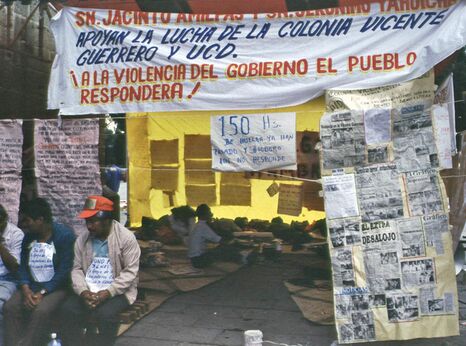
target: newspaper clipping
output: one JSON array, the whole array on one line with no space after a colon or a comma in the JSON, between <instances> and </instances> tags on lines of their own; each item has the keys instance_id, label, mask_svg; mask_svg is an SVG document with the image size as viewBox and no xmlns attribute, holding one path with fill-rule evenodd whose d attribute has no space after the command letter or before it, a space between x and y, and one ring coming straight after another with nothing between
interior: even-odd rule
<instances>
[{"instance_id":1,"label":"newspaper clipping","mask_svg":"<svg viewBox=\"0 0 466 346\"><path fill-rule=\"evenodd\" d=\"M344 175L340 175L323 177L323 188L325 199L325 205L326 215L328 219L356 216L360 215L357 202L356 191L354 174L346 174Z\"/></svg>"},{"instance_id":2,"label":"newspaper clipping","mask_svg":"<svg viewBox=\"0 0 466 346\"><path fill-rule=\"evenodd\" d=\"M442 197L439 186L439 180L437 171L430 169L415 171L405 173L405 179L408 198L408 205L410 214L413 216L427 215L435 213L440 213L444 211Z\"/></svg>"},{"instance_id":3,"label":"newspaper clipping","mask_svg":"<svg viewBox=\"0 0 466 346\"><path fill-rule=\"evenodd\" d=\"M336 318L343 320L341 324L338 325L340 336L343 342L363 341L375 340L376 336L375 331L373 313L370 309L374 306L373 304L375 300L373 295L369 295L367 289L363 288L344 288L338 292L335 296ZM385 296L383 296L383 303L381 296L377 296L377 304L385 305Z\"/></svg>"},{"instance_id":4,"label":"newspaper clipping","mask_svg":"<svg viewBox=\"0 0 466 346\"><path fill-rule=\"evenodd\" d=\"M454 314L455 312L454 295L450 292L446 292L443 297L435 297L434 288L432 287L428 287L419 289L420 305L420 311L421 315L431 315Z\"/></svg>"},{"instance_id":5,"label":"newspaper clipping","mask_svg":"<svg viewBox=\"0 0 466 346\"><path fill-rule=\"evenodd\" d=\"M425 256L426 252L425 248L424 233L421 220L418 216L414 218L410 218L400 219L397 221L400 237L402 249L402 258L415 257L420 257Z\"/></svg>"},{"instance_id":6,"label":"newspaper clipping","mask_svg":"<svg viewBox=\"0 0 466 346\"><path fill-rule=\"evenodd\" d=\"M351 245L351 246L356 245L361 243L361 222L359 218L347 218L343 219L328 220L328 228L331 241L332 245L334 248L346 246Z\"/></svg>"},{"instance_id":7,"label":"newspaper clipping","mask_svg":"<svg viewBox=\"0 0 466 346\"><path fill-rule=\"evenodd\" d=\"M389 146L387 145L380 145L376 146L368 147L367 151L368 153L368 163L370 164L385 163L390 161L390 155Z\"/></svg>"},{"instance_id":8,"label":"newspaper clipping","mask_svg":"<svg viewBox=\"0 0 466 346\"><path fill-rule=\"evenodd\" d=\"M384 219L392 219L402 217L404 215L400 181L400 175L395 164L383 164L379 165L361 168L357 168L356 181L359 203L360 201L362 221L366 222Z\"/></svg>"},{"instance_id":9,"label":"newspaper clipping","mask_svg":"<svg viewBox=\"0 0 466 346\"><path fill-rule=\"evenodd\" d=\"M433 132L431 112L427 104L422 103L415 105L398 108L393 110L393 129L392 133L393 137L394 159L401 171L410 171L435 167L439 167L438 156Z\"/></svg>"},{"instance_id":10,"label":"newspaper clipping","mask_svg":"<svg viewBox=\"0 0 466 346\"><path fill-rule=\"evenodd\" d=\"M378 108L380 109L372 109L364 111L364 118L365 136L367 145L374 145L379 144L386 143L390 142L391 138L391 122L390 109Z\"/></svg>"},{"instance_id":11,"label":"newspaper clipping","mask_svg":"<svg viewBox=\"0 0 466 346\"><path fill-rule=\"evenodd\" d=\"M449 232L448 215L446 214L434 214L436 215L423 216L422 219L424 231L425 232L426 244L429 247L434 247L437 255L444 255L444 248L442 235Z\"/></svg>"},{"instance_id":12,"label":"newspaper clipping","mask_svg":"<svg viewBox=\"0 0 466 346\"><path fill-rule=\"evenodd\" d=\"M395 221L384 220L368 223L362 223L362 229L363 233L362 238L363 253L367 286L373 294L383 294L387 291L397 290L401 289L401 277L399 260L400 246L399 238Z\"/></svg>"},{"instance_id":13,"label":"newspaper clipping","mask_svg":"<svg viewBox=\"0 0 466 346\"><path fill-rule=\"evenodd\" d=\"M409 260L405 261L401 261L401 268L403 281L403 285L407 288L410 288L428 285L432 285L436 283L435 275L434 262L432 258L425 258L427 259Z\"/></svg>"},{"instance_id":14,"label":"newspaper clipping","mask_svg":"<svg viewBox=\"0 0 466 346\"><path fill-rule=\"evenodd\" d=\"M320 131L322 146L322 151L323 169L332 169L336 168L360 166L365 163L365 140L363 120L363 112L359 111L349 112L325 114L321 120L320 127Z\"/></svg>"},{"instance_id":15,"label":"newspaper clipping","mask_svg":"<svg viewBox=\"0 0 466 346\"><path fill-rule=\"evenodd\" d=\"M394 296L387 296L387 306L388 320L391 322L400 322L418 320L419 318L419 307L418 302L419 300L417 295L398 295Z\"/></svg>"},{"instance_id":16,"label":"newspaper clipping","mask_svg":"<svg viewBox=\"0 0 466 346\"><path fill-rule=\"evenodd\" d=\"M332 253L332 260L333 278L334 286L339 287L343 287L348 286L352 287L355 286L355 281L353 265L352 252L352 247L342 248L334 249Z\"/></svg>"}]
</instances>

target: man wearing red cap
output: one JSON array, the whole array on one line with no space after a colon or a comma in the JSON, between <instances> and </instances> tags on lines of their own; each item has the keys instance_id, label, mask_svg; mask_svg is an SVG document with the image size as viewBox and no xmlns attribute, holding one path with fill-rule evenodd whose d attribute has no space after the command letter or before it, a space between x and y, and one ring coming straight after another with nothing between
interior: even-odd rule
<instances>
[{"instance_id":1,"label":"man wearing red cap","mask_svg":"<svg viewBox=\"0 0 466 346\"><path fill-rule=\"evenodd\" d=\"M85 219L88 231L80 235L75 244L73 269L71 274L73 290L76 294L68 298L61 310L63 326L63 339L65 345L83 345L82 328L90 316L96 321L99 332L96 342L100 345L114 345L119 323L118 314L136 300L140 253L140 249L134 234L112 218L113 202L103 196L89 196L79 217Z\"/></svg>"}]
</instances>

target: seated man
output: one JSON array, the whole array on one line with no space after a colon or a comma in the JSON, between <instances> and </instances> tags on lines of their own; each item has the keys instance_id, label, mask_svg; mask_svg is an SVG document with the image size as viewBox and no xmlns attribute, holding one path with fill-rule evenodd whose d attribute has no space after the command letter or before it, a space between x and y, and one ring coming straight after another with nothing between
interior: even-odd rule
<instances>
[{"instance_id":1,"label":"seated man","mask_svg":"<svg viewBox=\"0 0 466 346\"><path fill-rule=\"evenodd\" d=\"M192 266L196 268L203 268L209 266L215 259L216 255L214 251L207 251L207 242L220 243L222 238L213 231L209 225L212 219L213 214L212 213L210 207L205 204L202 204L197 207L196 212L198 219L197 223L193 230L189 235L188 256L190 258Z\"/></svg>"},{"instance_id":2,"label":"seated man","mask_svg":"<svg viewBox=\"0 0 466 346\"><path fill-rule=\"evenodd\" d=\"M19 266L21 249L21 245L25 234L17 227L11 223L8 222L8 215L4 207L0 203L0 346L3 341L3 316L2 312L4 303L9 299L16 290L16 283L15 276Z\"/></svg>"},{"instance_id":3,"label":"seated man","mask_svg":"<svg viewBox=\"0 0 466 346\"><path fill-rule=\"evenodd\" d=\"M82 329L87 321L91 316L99 331L96 342L99 345L113 345L117 334L119 323L118 315L136 300L140 252L139 245L133 233L116 221L112 220L113 203L107 198L100 196L89 196L79 217L85 219L88 231L80 235L76 242L74 250L74 263L72 273L72 284L75 294L68 298L60 312L63 325L62 337L65 345L83 345L83 336Z\"/></svg>"},{"instance_id":4,"label":"seated man","mask_svg":"<svg viewBox=\"0 0 466 346\"><path fill-rule=\"evenodd\" d=\"M170 228L182 239L184 244L187 245L189 244L189 235L192 231L196 225L195 216L195 211L191 207L187 206L183 206L171 209L172 214L170 215L168 219L170 223Z\"/></svg>"},{"instance_id":5,"label":"seated man","mask_svg":"<svg viewBox=\"0 0 466 346\"><path fill-rule=\"evenodd\" d=\"M51 209L47 201L40 197L25 204L21 211L24 225L28 230L22 243L21 261L18 273L20 290L14 293L4 306L4 324L5 344L13 346L20 345L39 345L44 344L50 318L52 314L65 298L73 261L73 246L75 239L74 233L68 227L53 222Z\"/></svg>"}]
</instances>

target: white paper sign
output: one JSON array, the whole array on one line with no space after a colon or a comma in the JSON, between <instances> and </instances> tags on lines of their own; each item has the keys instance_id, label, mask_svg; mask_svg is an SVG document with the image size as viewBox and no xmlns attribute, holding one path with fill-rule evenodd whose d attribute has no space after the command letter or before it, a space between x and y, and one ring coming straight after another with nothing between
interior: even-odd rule
<instances>
[{"instance_id":1,"label":"white paper sign","mask_svg":"<svg viewBox=\"0 0 466 346\"><path fill-rule=\"evenodd\" d=\"M64 8L53 19L50 27L54 35L57 54L52 69L48 92L48 109L61 109L63 114L115 113L163 111L274 108L301 104L322 94L324 90L332 88L348 89L377 87L406 81L420 76L451 54L466 45L466 3L462 1L429 1L416 3L415 9L389 1L378 1L371 4L334 8L282 13L230 14L230 15L134 12L121 10Z\"/></svg>"},{"instance_id":2,"label":"white paper sign","mask_svg":"<svg viewBox=\"0 0 466 346\"><path fill-rule=\"evenodd\" d=\"M262 114L247 114L211 116L212 169L220 171L240 172L245 171L256 171L272 169L289 169L296 170L296 113L266 113Z\"/></svg>"},{"instance_id":3,"label":"white paper sign","mask_svg":"<svg viewBox=\"0 0 466 346\"><path fill-rule=\"evenodd\" d=\"M434 103L446 106L448 110L450 129L450 139L451 143L452 155L456 154L456 134L455 111L454 84L453 81L453 74L450 74L447 78L437 90L435 96Z\"/></svg>"},{"instance_id":4,"label":"white paper sign","mask_svg":"<svg viewBox=\"0 0 466 346\"><path fill-rule=\"evenodd\" d=\"M354 174L344 174L346 175L330 176L323 177L324 200L327 219L331 219L345 217L358 216L359 212L356 193L355 180Z\"/></svg>"},{"instance_id":5,"label":"white paper sign","mask_svg":"<svg viewBox=\"0 0 466 346\"><path fill-rule=\"evenodd\" d=\"M29 256L29 265L32 276L36 282L47 282L51 280L55 274L53 262L53 256L55 252L55 248L53 244L35 242L32 246Z\"/></svg>"},{"instance_id":6,"label":"white paper sign","mask_svg":"<svg viewBox=\"0 0 466 346\"><path fill-rule=\"evenodd\" d=\"M445 169L452 168L452 153L456 149L451 147L450 126L450 121L449 114L448 105L444 105L436 104L432 108L433 127L438 154L439 166L441 169Z\"/></svg>"},{"instance_id":7,"label":"white paper sign","mask_svg":"<svg viewBox=\"0 0 466 346\"><path fill-rule=\"evenodd\" d=\"M92 292L96 292L107 289L113 282L113 275L112 266L109 258L105 257L94 257L92 262L86 273L86 277L85 279L90 291Z\"/></svg>"}]
</instances>

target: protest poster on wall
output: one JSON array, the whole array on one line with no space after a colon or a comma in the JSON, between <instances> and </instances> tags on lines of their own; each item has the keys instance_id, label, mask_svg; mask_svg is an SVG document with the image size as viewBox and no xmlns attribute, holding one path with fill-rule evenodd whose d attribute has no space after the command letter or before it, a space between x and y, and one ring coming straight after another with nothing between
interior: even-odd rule
<instances>
[{"instance_id":1,"label":"protest poster on wall","mask_svg":"<svg viewBox=\"0 0 466 346\"><path fill-rule=\"evenodd\" d=\"M116 113L160 111L276 108L304 103L322 94L323 90L334 88L366 88L398 83L421 76L443 59L466 44L466 4L462 1L422 2L409 1L401 3L390 1L379 1L374 3L319 10L307 10L285 13L241 14L211 14L157 13L114 10L83 9L66 7L53 18L51 29L55 37L57 54L52 69L48 93L48 109L61 109L62 114Z\"/></svg>"},{"instance_id":2,"label":"protest poster on wall","mask_svg":"<svg viewBox=\"0 0 466 346\"><path fill-rule=\"evenodd\" d=\"M18 216L22 181L21 175L22 165L22 149L23 143L22 120L0 120L0 202L8 213L10 222L17 224L18 220Z\"/></svg>"},{"instance_id":3,"label":"protest poster on wall","mask_svg":"<svg viewBox=\"0 0 466 346\"><path fill-rule=\"evenodd\" d=\"M65 119L60 123L56 120L35 120L34 136L35 142L34 150L35 160L35 173L37 181L37 187L39 196L44 198L50 203L54 217L57 221L70 226L77 234L86 229L83 220L76 217L84 206L85 198L90 195L100 195L102 191L100 176L98 153L99 129L99 119Z\"/></svg>"},{"instance_id":4,"label":"protest poster on wall","mask_svg":"<svg viewBox=\"0 0 466 346\"><path fill-rule=\"evenodd\" d=\"M296 169L296 113L268 113L264 114L247 114L211 116L212 169L219 171L233 172L250 171L257 171L271 169Z\"/></svg>"},{"instance_id":5,"label":"protest poster on wall","mask_svg":"<svg viewBox=\"0 0 466 346\"><path fill-rule=\"evenodd\" d=\"M377 89L346 91L339 94L341 104L332 99L339 91L328 91L336 110L325 114L321 121L322 154L320 164L331 163L323 172L323 185L332 269L335 309L335 319L340 343L426 338L458 335L458 305L451 236L449 231L446 194L440 178L434 134L432 105L434 97L423 98L433 86L420 83L417 88L414 81L397 87L405 92L391 101ZM371 162L369 149L375 145L385 145L388 153L381 162ZM355 181L354 192L346 191L335 182ZM360 145L361 160L349 160L344 158L354 157L356 144ZM345 213L347 207L352 205L358 208L352 213ZM357 136L344 136L345 131L356 133Z\"/></svg>"}]
</instances>

